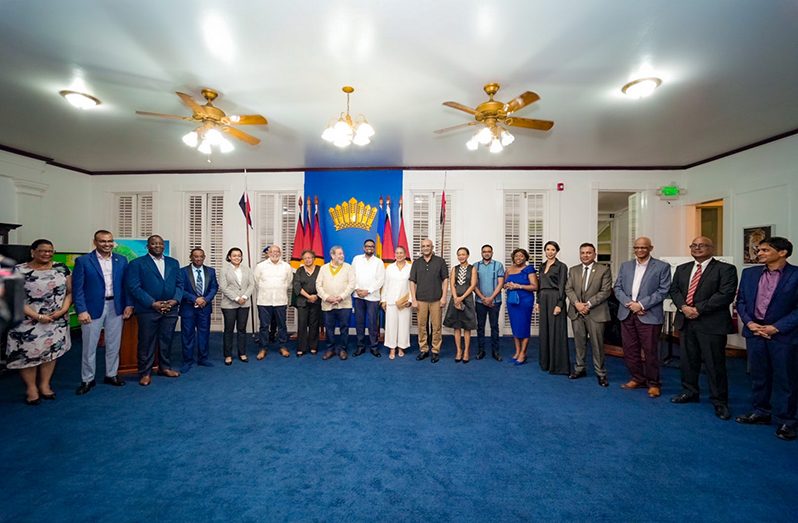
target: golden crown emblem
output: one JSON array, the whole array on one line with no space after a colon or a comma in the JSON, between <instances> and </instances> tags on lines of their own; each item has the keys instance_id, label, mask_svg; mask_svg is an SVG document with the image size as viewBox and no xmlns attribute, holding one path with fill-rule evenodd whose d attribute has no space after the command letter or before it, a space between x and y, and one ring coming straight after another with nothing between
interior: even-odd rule
<instances>
[{"instance_id":1,"label":"golden crown emblem","mask_svg":"<svg viewBox=\"0 0 798 523\"><path fill-rule=\"evenodd\" d=\"M334 207L329 207L329 214L333 220L336 231L352 228L370 230L378 211L378 207L367 204L352 197L350 200L341 202Z\"/></svg>"}]
</instances>

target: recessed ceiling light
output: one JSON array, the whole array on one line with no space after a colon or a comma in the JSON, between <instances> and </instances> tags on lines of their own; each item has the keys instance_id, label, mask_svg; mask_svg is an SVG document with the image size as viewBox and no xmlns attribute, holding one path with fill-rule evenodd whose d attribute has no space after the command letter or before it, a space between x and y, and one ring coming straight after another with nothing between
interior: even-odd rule
<instances>
[{"instance_id":1,"label":"recessed ceiling light","mask_svg":"<svg viewBox=\"0 0 798 523\"><path fill-rule=\"evenodd\" d=\"M75 91L69 90L63 90L58 93L67 100L73 106L80 109L89 109L101 104L101 101L97 98L93 96Z\"/></svg>"},{"instance_id":2,"label":"recessed ceiling light","mask_svg":"<svg viewBox=\"0 0 798 523\"><path fill-rule=\"evenodd\" d=\"M646 77L633 80L624 85L621 89L623 93L632 98L637 99L649 96L661 85L662 81L660 78L654 77Z\"/></svg>"}]
</instances>

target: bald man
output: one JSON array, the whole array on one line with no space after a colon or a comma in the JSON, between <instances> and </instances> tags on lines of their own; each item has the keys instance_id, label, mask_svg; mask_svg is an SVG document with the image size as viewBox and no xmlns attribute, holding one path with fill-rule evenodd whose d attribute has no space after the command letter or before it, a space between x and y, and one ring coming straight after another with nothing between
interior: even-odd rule
<instances>
[{"instance_id":1,"label":"bald man","mask_svg":"<svg viewBox=\"0 0 798 523\"><path fill-rule=\"evenodd\" d=\"M269 325L274 321L277 325L277 338L280 354L287 358L290 354L286 346L288 339L286 325L286 319L288 300L288 289L293 279L293 270L290 265L281 259L282 253L279 245L274 244L269 249L267 258L256 265L253 274L257 296L256 300L260 325L259 339L260 349L257 355L258 360L264 359L267 355L270 342L269 335Z\"/></svg>"},{"instance_id":2,"label":"bald man","mask_svg":"<svg viewBox=\"0 0 798 523\"><path fill-rule=\"evenodd\" d=\"M669 292L671 280L670 265L651 256L654 247L649 237L639 237L633 243L634 259L622 264L614 288L614 293L620 304L618 314L621 326L624 359L631 376L631 380L620 386L625 389L647 388L649 397L654 398L661 396L659 353L659 340L664 320L663 303Z\"/></svg>"},{"instance_id":3,"label":"bald man","mask_svg":"<svg viewBox=\"0 0 798 523\"><path fill-rule=\"evenodd\" d=\"M670 399L672 403L681 404L699 401L699 377L703 358L708 380L710 393L709 397L718 418L725 421L731 418L728 406L728 388L725 355L727 335L735 332L730 312L730 306L735 297L738 279L736 269L733 265L714 259L714 245L710 237L700 236L693 240L689 247L694 261L677 266L670 289L670 296L677 310L674 326L680 331L682 392Z\"/></svg>"}]
</instances>

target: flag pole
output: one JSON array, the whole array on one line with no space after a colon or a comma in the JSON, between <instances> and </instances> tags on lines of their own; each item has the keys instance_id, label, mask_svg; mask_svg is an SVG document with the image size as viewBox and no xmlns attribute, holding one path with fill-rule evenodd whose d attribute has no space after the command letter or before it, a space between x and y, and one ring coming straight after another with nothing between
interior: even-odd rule
<instances>
[{"instance_id":1,"label":"flag pole","mask_svg":"<svg viewBox=\"0 0 798 523\"><path fill-rule=\"evenodd\" d=\"M441 211L441 218L440 223L441 227L440 238L440 255L444 258L444 234L446 218L446 210L445 191L447 179L448 171L444 171L444 180L442 196Z\"/></svg>"},{"instance_id":2,"label":"flag pole","mask_svg":"<svg viewBox=\"0 0 798 523\"><path fill-rule=\"evenodd\" d=\"M250 230L252 226L250 224L250 214L245 217L246 244L248 268L252 269ZM254 292L252 297L250 295L250 314L252 323L252 335L255 340L257 338L255 327L256 316L255 311L256 307L251 303L254 299ZM249 205L248 190L248 175L246 167L244 170L244 192L245 204Z\"/></svg>"}]
</instances>

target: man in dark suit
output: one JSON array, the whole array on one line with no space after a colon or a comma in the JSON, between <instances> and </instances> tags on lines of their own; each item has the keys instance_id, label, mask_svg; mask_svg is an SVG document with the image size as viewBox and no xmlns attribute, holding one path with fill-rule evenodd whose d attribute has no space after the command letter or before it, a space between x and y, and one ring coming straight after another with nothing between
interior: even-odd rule
<instances>
[{"instance_id":1,"label":"man in dark suit","mask_svg":"<svg viewBox=\"0 0 798 523\"><path fill-rule=\"evenodd\" d=\"M772 237L761 240L757 252L758 261L764 265L748 268L742 272L736 307L743 324L743 334L746 340L752 387L753 412L735 418L738 423L770 425L772 416L777 424L776 437L785 440L796 440L796 411L798 404L798 267L788 264L787 259L792 254L793 244L784 237Z\"/></svg>"},{"instance_id":2,"label":"man in dark suit","mask_svg":"<svg viewBox=\"0 0 798 523\"><path fill-rule=\"evenodd\" d=\"M139 384L143 386L150 385L155 356L156 343L159 343L159 375L175 378L181 374L170 367L171 344L178 317L179 303L183 295L183 279L180 275L180 266L176 259L164 255L164 242L161 236L153 235L148 238L148 253L130 262L127 274L126 285L134 305L134 310L138 320L138 358Z\"/></svg>"},{"instance_id":3,"label":"man in dark suit","mask_svg":"<svg viewBox=\"0 0 798 523\"><path fill-rule=\"evenodd\" d=\"M204 250L200 248L194 248L189 255L192 263L182 268L181 273L183 280L183 294L180 309L183 364L181 372L188 372L194 363L196 354L196 361L199 366L214 366L209 360L209 340L212 306L212 302L218 290L218 284L215 270L204 265L205 255Z\"/></svg>"},{"instance_id":4,"label":"man in dark suit","mask_svg":"<svg viewBox=\"0 0 798 523\"><path fill-rule=\"evenodd\" d=\"M668 294L671 282L670 265L651 256L653 246L649 237L638 237L633 244L635 258L622 264L613 290L619 302L618 317L621 323L621 330L624 360L632 378L620 387L630 389L647 387L649 397L654 398L661 396L659 356L659 341L664 319L663 302Z\"/></svg>"},{"instance_id":5,"label":"man in dark suit","mask_svg":"<svg viewBox=\"0 0 798 523\"><path fill-rule=\"evenodd\" d=\"M129 306L124 287L124 279L127 268L127 258L113 253L114 242L112 233L106 230L98 230L94 235L93 243L96 249L76 259L72 277L72 287L74 304L82 330L82 351L81 384L76 391L77 395L87 394L95 385L96 351L101 332L105 330L105 374L104 383L116 386L124 386L125 382L117 376L123 321L132 315L133 307Z\"/></svg>"},{"instance_id":6,"label":"man in dark suit","mask_svg":"<svg viewBox=\"0 0 798 523\"><path fill-rule=\"evenodd\" d=\"M709 384L710 396L717 417L727 421L731 416L728 407L728 388L725 352L727 335L735 332L730 313L730 306L734 299L738 281L736 269L733 265L714 259L714 245L711 239L699 235L689 246L694 261L680 265L676 268L670 289L670 296L677 310L674 325L680 332L681 350L681 372L682 392L670 399L672 403L680 404L699 401L699 376L703 359Z\"/></svg>"},{"instance_id":7,"label":"man in dark suit","mask_svg":"<svg viewBox=\"0 0 798 523\"><path fill-rule=\"evenodd\" d=\"M578 379L586 376L586 348L588 337L591 343L594 368L599 385L607 388L609 384L606 371L603 335L606 322L611 321L607 300L612 292L612 281L610 267L595 262L596 256L595 246L590 243L583 243L580 247L580 264L570 268L565 290L566 295L569 299L568 316L571 319L576 350L576 362L574 370L569 374L569 379Z\"/></svg>"}]
</instances>

